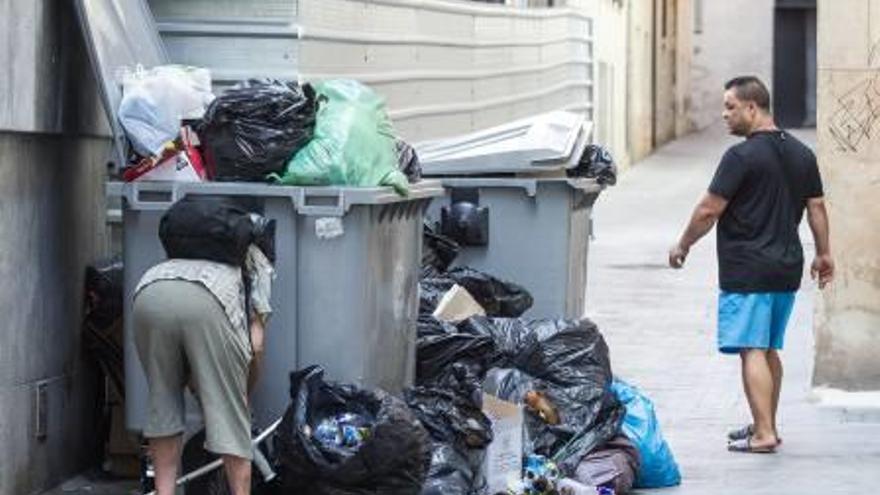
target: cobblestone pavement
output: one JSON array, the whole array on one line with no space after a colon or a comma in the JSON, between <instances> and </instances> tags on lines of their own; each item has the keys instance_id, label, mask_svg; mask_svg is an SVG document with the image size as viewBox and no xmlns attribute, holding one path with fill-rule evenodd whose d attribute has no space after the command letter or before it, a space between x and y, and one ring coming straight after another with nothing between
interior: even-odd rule
<instances>
[{"instance_id":1,"label":"cobblestone pavement","mask_svg":"<svg viewBox=\"0 0 880 495\"><path fill-rule=\"evenodd\" d=\"M598 323L609 343L615 373L637 384L654 399L664 430L683 472L683 485L656 493L681 494L848 494L875 493L880 482L880 409L845 410L822 407L811 400L811 370L813 354L812 311L816 288L806 277L788 329L787 347L782 356L786 367L780 410L780 426L784 444L777 455L732 454L725 451L725 431L748 420L748 408L741 391L738 358L718 355L714 348L717 292L714 231L693 248L684 270L674 271L666 267L666 252L679 235L697 199L705 189L725 148L736 141L717 127L667 145L623 175L618 185L604 192L594 207L595 238L591 246L587 314ZM812 256L812 240L807 229L802 230L808 261ZM804 141L814 146L816 133L799 133Z\"/></svg>"}]
</instances>

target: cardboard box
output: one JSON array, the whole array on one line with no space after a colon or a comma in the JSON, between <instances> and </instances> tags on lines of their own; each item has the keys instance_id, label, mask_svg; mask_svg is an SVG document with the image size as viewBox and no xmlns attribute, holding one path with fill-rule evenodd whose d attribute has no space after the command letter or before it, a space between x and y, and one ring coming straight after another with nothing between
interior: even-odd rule
<instances>
[{"instance_id":1,"label":"cardboard box","mask_svg":"<svg viewBox=\"0 0 880 495\"><path fill-rule=\"evenodd\" d=\"M432 316L439 320L454 323L459 322L476 315L486 316L485 310L477 303L469 292L456 283L448 292L444 294L439 303Z\"/></svg>"},{"instance_id":2,"label":"cardboard box","mask_svg":"<svg viewBox=\"0 0 880 495\"><path fill-rule=\"evenodd\" d=\"M523 429L523 410L520 405L504 401L488 394L483 394L483 411L492 421L494 439L487 449L484 471L489 493L507 492L508 486L516 486L521 480L522 475Z\"/></svg>"}]
</instances>

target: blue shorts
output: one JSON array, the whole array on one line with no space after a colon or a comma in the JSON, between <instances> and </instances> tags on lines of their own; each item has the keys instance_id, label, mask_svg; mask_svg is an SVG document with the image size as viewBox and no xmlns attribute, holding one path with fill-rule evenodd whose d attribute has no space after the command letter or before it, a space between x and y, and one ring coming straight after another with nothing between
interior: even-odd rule
<instances>
[{"instance_id":1,"label":"blue shorts","mask_svg":"<svg viewBox=\"0 0 880 495\"><path fill-rule=\"evenodd\" d=\"M718 348L721 353L737 353L742 349L782 349L786 327L794 305L795 292L735 293L722 291L719 296L718 313Z\"/></svg>"}]
</instances>

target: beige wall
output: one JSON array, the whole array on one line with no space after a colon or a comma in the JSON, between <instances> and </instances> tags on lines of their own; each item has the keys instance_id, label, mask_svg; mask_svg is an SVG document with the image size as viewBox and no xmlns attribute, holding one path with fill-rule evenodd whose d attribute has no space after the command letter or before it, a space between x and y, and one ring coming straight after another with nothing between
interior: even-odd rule
<instances>
[{"instance_id":1,"label":"beige wall","mask_svg":"<svg viewBox=\"0 0 880 495\"><path fill-rule=\"evenodd\" d=\"M677 17L675 21L677 26L677 51L675 99L676 99L675 128L676 137L680 137L695 129L690 119L690 114L692 107L692 90L690 76L693 59L693 0L677 0Z\"/></svg>"},{"instance_id":2,"label":"beige wall","mask_svg":"<svg viewBox=\"0 0 880 495\"><path fill-rule=\"evenodd\" d=\"M689 73L691 101L688 105L690 125L699 130L720 121L722 89L724 82L738 75L756 75L762 78L768 86L772 87L773 36L774 28L774 0L738 0L734 2L719 0L690 0L694 9L702 8L702 32L693 33L693 61ZM699 19L695 19L697 29L700 23Z\"/></svg>"},{"instance_id":3,"label":"beige wall","mask_svg":"<svg viewBox=\"0 0 880 495\"><path fill-rule=\"evenodd\" d=\"M652 1L630 2L629 15L629 35L628 58L629 75L628 80L628 129L629 151L632 161L638 161L650 153L653 146L654 119L653 104L653 50L654 22Z\"/></svg>"},{"instance_id":4,"label":"beige wall","mask_svg":"<svg viewBox=\"0 0 880 495\"><path fill-rule=\"evenodd\" d=\"M630 2L628 30L629 34L627 55L628 61L627 129L630 155L633 161L640 160L649 154L656 145L683 135L692 130L689 114L691 103L691 86L690 75L692 59L692 0L667 0L667 41L662 40L662 33L658 28L662 15L655 15L662 7L663 0ZM654 138L658 129L662 129L660 141ZM666 107L658 109L657 102L664 102Z\"/></svg>"},{"instance_id":5,"label":"beige wall","mask_svg":"<svg viewBox=\"0 0 880 495\"><path fill-rule=\"evenodd\" d=\"M818 0L818 64L819 70L818 133L819 161L825 184L831 222L831 244L838 271L836 281L824 293L817 308L815 384L855 390L880 389L880 249L880 202L877 197L880 190L880 123L876 117L880 99L880 5L877 0Z\"/></svg>"}]
</instances>

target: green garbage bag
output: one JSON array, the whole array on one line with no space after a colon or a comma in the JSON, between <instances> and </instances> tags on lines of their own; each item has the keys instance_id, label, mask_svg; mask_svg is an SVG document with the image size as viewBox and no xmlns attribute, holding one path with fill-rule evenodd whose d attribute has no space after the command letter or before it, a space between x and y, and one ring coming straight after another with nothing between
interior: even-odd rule
<instances>
[{"instance_id":1,"label":"green garbage bag","mask_svg":"<svg viewBox=\"0 0 880 495\"><path fill-rule=\"evenodd\" d=\"M313 138L289 160L283 177L276 174L269 177L282 185L347 185L367 187L390 186L400 195L408 196L409 186L406 176L399 171L394 132L382 98L369 88L354 80L339 79L325 81L314 85L317 94L318 108Z\"/></svg>"}]
</instances>

